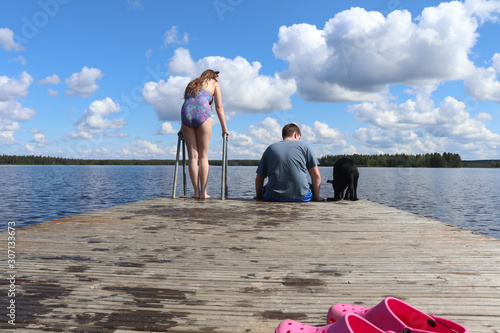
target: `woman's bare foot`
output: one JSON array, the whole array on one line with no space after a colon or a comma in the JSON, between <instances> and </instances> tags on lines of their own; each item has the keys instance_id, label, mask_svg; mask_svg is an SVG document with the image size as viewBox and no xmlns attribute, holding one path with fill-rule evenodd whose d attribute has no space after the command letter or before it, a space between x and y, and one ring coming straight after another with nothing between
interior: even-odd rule
<instances>
[{"instance_id":1,"label":"woman's bare foot","mask_svg":"<svg viewBox=\"0 0 500 333\"><path fill-rule=\"evenodd\" d=\"M212 197L207 194L205 194L205 195L200 197L200 200L205 200L210 198Z\"/></svg>"}]
</instances>

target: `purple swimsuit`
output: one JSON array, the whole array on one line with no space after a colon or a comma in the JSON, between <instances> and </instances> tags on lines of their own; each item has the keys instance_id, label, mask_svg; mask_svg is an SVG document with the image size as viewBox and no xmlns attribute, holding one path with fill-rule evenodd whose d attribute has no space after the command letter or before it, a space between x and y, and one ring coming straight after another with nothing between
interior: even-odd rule
<instances>
[{"instance_id":1,"label":"purple swimsuit","mask_svg":"<svg viewBox=\"0 0 500 333\"><path fill-rule=\"evenodd\" d=\"M185 98L185 100L181 110L181 114L182 122L185 126L190 127L196 129L200 127L205 121L211 117L211 111L210 106L213 100L213 96L207 91L202 89L194 96Z\"/></svg>"}]
</instances>

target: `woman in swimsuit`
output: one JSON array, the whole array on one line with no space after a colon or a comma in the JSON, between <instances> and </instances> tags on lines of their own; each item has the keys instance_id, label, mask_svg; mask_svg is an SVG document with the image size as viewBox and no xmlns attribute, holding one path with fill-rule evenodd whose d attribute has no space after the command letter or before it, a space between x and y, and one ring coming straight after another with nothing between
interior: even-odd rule
<instances>
[{"instance_id":1,"label":"woman in swimsuit","mask_svg":"<svg viewBox=\"0 0 500 333\"><path fill-rule=\"evenodd\" d=\"M204 71L200 77L193 80L187 85L184 95L185 100L181 110L182 126L182 134L184 138L188 152L189 162L189 171L195 194L195 198L204 199L211 198L207 193L207 185L209 169L208 154L212 131L212 122L210 105L215 101L215 108L221 125L223 136L226 134L228 139L229 133L227 129L224 111L221 98L221 90L218 81L218 71L208 70Z\"/></svg>"}]
</instances>

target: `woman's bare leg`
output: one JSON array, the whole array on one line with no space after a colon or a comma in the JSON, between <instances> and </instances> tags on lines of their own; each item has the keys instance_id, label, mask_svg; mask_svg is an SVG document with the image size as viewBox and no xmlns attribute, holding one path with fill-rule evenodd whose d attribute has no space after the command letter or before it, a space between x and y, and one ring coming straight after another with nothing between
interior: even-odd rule
<instances>
[{"instance_id":1,"label":"woman's bare leg","mask_svg":"<svg viewBox=\"0 0 500 333\"><path fill-rule=\"evenodd\" d=\"M190 176L194 191L194 198L200 198L199 170L198 169L198 160L199 156L198 151L198 147L196 131L194 128L188 127L183 124L182 127L182 132L185 142L188 154L189 162L188 167Z\"/></svg>"},{"instance_id":2,"label":"woman's bare leg","mask_svg":"<svg viewBox=\"0 0 500 333\"><path fill-rule=\"evenodd\" d=\"M203 123L203 125L196 129L196 137L198 150L199 170L200 197L200 199L207 199L211 197L207 193L207 188L209 169L209 164L208 155L212 132L212 119L210 118Z\"/></svg>"}]
</instances>

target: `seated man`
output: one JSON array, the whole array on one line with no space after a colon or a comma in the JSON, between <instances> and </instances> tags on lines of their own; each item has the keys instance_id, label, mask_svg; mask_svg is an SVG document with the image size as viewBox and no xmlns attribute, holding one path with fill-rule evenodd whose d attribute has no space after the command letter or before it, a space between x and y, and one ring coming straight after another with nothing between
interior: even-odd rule
<instances>
[{"instance_id":1,"label":"seated man","mask_svg":"<svg viewBox=\"0 0 500 333\"><path fill-rule=\"evenodd\" d=\"M307 144L300 141L301 135L299 127L294 124L288 124L283 127L282 134L283 140L270 145L263 154L257 170L257 175L255 181L256 194L255 199L263 199L267 201L280 201L299 202L312 201L323 201L319 194L320 193L321 177L318 166L318 161ZM307 174L311 175L312 188L308 182ZM269 178L266 187L263 186L265 178Z\"/></svg>"}]
</instances>

